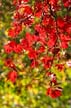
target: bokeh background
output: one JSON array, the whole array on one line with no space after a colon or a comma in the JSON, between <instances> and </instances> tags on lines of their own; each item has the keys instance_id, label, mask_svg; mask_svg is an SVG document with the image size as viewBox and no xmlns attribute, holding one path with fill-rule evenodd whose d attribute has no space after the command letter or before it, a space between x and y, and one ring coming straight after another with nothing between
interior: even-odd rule
<instances>
[{"instance_id":1,"label":"bokeh background","mask_svg":"<svg viewBox=\"0 0 71 108\"><path fill-rule=\"evenodd\" d=\"M26 69L26 72L21 72L20 70L22 66L20 65L21 60L23 57L23 56L15 54L13 55L8 55L5 53L4 52L3 48L4 44L8 42L9 40L9 38L7 34L9 28L12 21L12 17L14 9L14 7L11 0L0 0L0 108L71 108L71 69L69 66L68 69L67 68L66 72L57 72L57 76L60 81L61 79L62 84L63 92L61 97L54 99L51 98L47 96L46 95L45 83L47 82L46 78L44 83L44 78L42 76L43 74L38 75L38 76L33 82L33 87L31 87L31 83L32 83L30 76L30 74L28 72L29 68ZM4 66L4 59L8 56L13 56L13 59L18 61L14 61L17 62L17 68L18 66L20 73L19 71L20 76L16 83L16 85L14 85L9 81L7 81L6 76L9 70L8 68ZM71 59L71 49L70 46L67 50L67 52L69 55L69 59ZM38 73L38 70L36 69L34 69L32 74L33 74L34 77L34 72ZM25 62L28 61L26 56L25 58ZM58 71L54 68L53 69L54 71ZM61 14L61 12L60 12L57 14ZM66 12L66 10L63 11ZM22 75L23 73L24 75L24 76ZM40 83L39 81L40 78ZM27 71L27 75L26 73Z\"/></svg>"}]
</instances>

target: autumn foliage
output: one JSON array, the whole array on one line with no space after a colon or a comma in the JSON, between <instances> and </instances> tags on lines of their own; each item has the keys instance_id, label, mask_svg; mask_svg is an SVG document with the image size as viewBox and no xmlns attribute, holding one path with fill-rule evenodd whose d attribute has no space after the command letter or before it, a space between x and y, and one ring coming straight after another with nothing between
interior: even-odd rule
<instances>
[{"instance_id":1,"label":"autumn foliage","mask_svg":"<svg viewBox=\"0 0 71 108\"><path fill-rule=\"evenodd\" d=\"M65 52L66 50L69 46L71 42L71 16L69 15L69 11L71 3L71 0L36 0L33 2L30 1L32 0L13 0L13 2L12 2L15 8L14 11L13 16L13 20L11 24L11 26L8 31L9 42L4 45L4 52L9 55L5 60L5 61L4 65L9 68L10 71L7 74L7 81L10 81L15 85L17 81L20 77L20 75L19 71L23 72L22 73L22 76L26 76L27 73L31 71L31 75L29 76L33 76L33 71L34 69L38 69L38 74L42 74L45 81L45 79L47 79L47 83L45 83L46 95L51 97L52 98L56 98L61 96L62 94L61 80L60 82L57 77L57 74L54 70L53 72L53 67L60 72L64 73L66 69L68 65L67 65L65 60L63 60L64 55L65 57ZM17 66L16 61L13 56L15 53L21 57L21 67L20 70ZM34 82L35 84L35 79L37 75L36 76L34 71L35 78L30 77L30 78L32 81L24 87L30 88L29 87L29 84L31 89ZM23 54L25 56L22 58ZM40 82L40 79L37 81ZM28 72L26 70L27 68L28 70ZM26 58L26 59L23 58L27 57ZM58 13L61 12L60 14ZM46 81L42 82L43 83Z\"/></svg>"}]
</instances>

